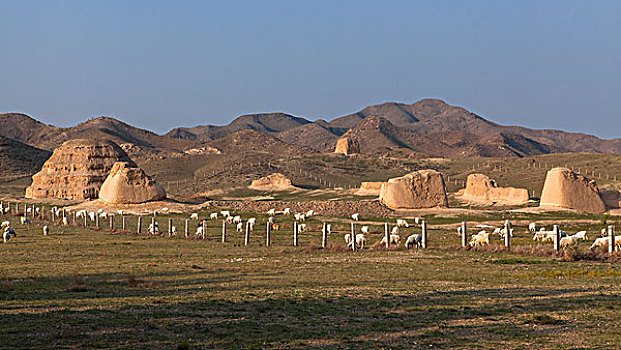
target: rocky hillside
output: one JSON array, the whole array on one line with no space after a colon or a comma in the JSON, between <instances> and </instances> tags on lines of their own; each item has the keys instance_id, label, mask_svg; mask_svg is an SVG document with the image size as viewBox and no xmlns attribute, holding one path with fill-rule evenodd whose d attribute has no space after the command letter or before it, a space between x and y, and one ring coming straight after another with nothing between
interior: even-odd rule
<instances>
[{"instance_id":1,"label":"rocky hillside","mask_svg":"<svg viewBox=\"0 0 621 350\"><path fill-rule=\"evenodd\" d=\"M4 137L0 136L0 164L3 164L0 168L0 179L7 179L21 175L31 174L40 169L45 161L50 157L51 152L49 151L33 147L17 141Z\"/></svg>"}]
</instances>

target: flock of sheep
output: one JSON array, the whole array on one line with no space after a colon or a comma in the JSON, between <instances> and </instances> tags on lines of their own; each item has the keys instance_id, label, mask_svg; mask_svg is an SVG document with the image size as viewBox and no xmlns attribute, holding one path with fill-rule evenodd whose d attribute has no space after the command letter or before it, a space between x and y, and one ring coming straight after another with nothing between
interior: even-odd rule
<instances>
[{"instance_id":1,"label":"flock of sheep","mask_svg":"<svg viewBox=\"0 0 621 350\"><path fill-rule=\"evenodd\" d=\"M498 235L500 239L504 239L507 234L512 238L514 230L511 226L511 222L507 220L502 228L486 225L477 225L477 228L482 228L484 229L471 236L469 244L472 247L482 246L490 244L490 235ZM572 235L568 235L565 231L559 230L560 240L560 248L577 247L581 241L588 240L587 231L579 231ZM546 230L545 226L537 230L536 222L531 222L528 227L534 241L546 242L548 241L553 242L556 236L555 230ZM601 230L601 237L597 238L591 246L591 250L608 247L611 238L607 236L606 228ZM621 236L615 236L615 250L621 250ZM462 235L462 227L457 227L457 234Z\"/></svg>"},{"instance_id":2,"label":"flock of sheep","mask_svg":"<svg viewBox=\"0 0 621 350\"><path fill-rule=\"evenodd\" d=\"M506 235L513 236L514 229L510 221L506 220L503 227L498 227L480 224L475 227L482 229L470 237L469 246L474 247L488 245L492 236L497 236L503 240ZM301 213L293 213L289 207L281 211L272 208L266 212L268 216L268 224L272 231L278 231L280 227L275 218L277 215L292 216L297 224L298 233L307 231L306 219L314 216L316 211L312 210ZM222 218L226 223L235 225L237 232L243 232L245 224L247 230L253 231L258 219L254 217L249 218L244 222L241 215L232 215L228 209L210 213L209 220L215 220ZM363 225L359 227L360 233L355 233L353 240L351 233L344 234L345 245L350 246L355 243L356 248L363 249L367 246L367 237L370 233L370 225ZM383 234L379 244L386 245L388 237L388 245L398 246L402 240L399 234L399 229L411 226L405 219L397 219L388 236ZM580 242L588 239L587 231L580 231L570 236L560 229L560 248L577 247ZM554 241L556 234L554 230L547 230L541 226L538 231L536 222L531 222L528 227L534 241ZM75 212L75 218L94 221L109 218L111 214L100 209L96 211L79 210ZM407 249L421 247L423 242L421 234L412 234L407 237L404 244ZM601 237L597 238L591 246L591 250L608 247L611 238L606 235L606 229L602 229ZM16 232L9 221L2 222L3 241L7 243L11 238L17 236ZM53 218L57 219L64 225L68 225L68 219L65 211L53 206L50 211ZM33 206L25 208L24 215L20 217L20 224L26 225L32 222L25 214L39 214L42 208ZM192 213L188 219L199 221L195 234L204 236L206 232L198 213ZM159 225L155 219L149 226L147 232L152 235L160 234ZM615 250L621 250L621 236L615 236ZM153 211L154 218L161 212L168 212L169 208L163 208ZM359 221L361 216L357 213L353 213L350 218L355 222ZM50 227L46 225L43 228L43 235L50 235ZM174 235L178 232L176 226L171 226L168 233ZM9 209L0 204L0 213L8 214ZM331 234L331 224L325 224L326 234ZM422 221L418 216L414 219L415 225L420 225ZM459 235L463 234L461 226L456 229ZM118 215L123 215L123 210L117 210Z\"/></svg>"}]
</instances>

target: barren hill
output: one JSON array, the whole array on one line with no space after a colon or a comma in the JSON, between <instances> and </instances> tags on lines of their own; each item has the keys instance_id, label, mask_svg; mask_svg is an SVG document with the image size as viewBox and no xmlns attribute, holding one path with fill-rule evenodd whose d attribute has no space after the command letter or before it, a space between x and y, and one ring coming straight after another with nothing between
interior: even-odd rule
<instances>
[{"instance_id":1,"label":"barren hill","mask_svg":"<svg viewBox=\"0 0 621 350\"><path fill-rule=\"evenodd\" d=\"M338 133L327 127L315 122L301 125L297 127L280 132L274 135L279 139L286 143L309 147L317 151L328 152L332 150L339 135Z\"/></svg>"},{"instance_id":2,"label":"barren hill","mask_svg":"<svg viewBox=\"0 0 621 350\"><path fill-rule=\"evenodd\" d=\"M312 149L305 147L286 143L280 140L266 132L255 130L240 130L230 135L207 143L208 146L214 147L224 153L246 153L250 152L267 153L278 155L302 155L317 152Z\"/></svg>"},{"instance_id":3,"label":"barren hill","mask_svg":"<svg viewBox=\"0 0 621 350\"><path fill-rule=\"evenodd\" d=\"M0 137L0 163L3 167L0 167L0 178L7 178L24 174L31 174L40 169L45 161L50 157L51 153L49 151L33 147L17 141L1 136Z\"/></svg>"},{"instance_id":4,"label":"barren hill","mask_svg":"<svg viewBox=\"0 0 621 350\"><path fill-rule=\"evenodd\" d=\"M175 128L165 135L175 138L193 139L203 141L209 141L224 137L241 130L255 130L275 133L291 129L306 124L310 123L308 120L283 113L263 113L259 114L253 114L240 116L227 125L223 126L218 126L206 125L189 128Z\"/></svg>"}]
</instances>

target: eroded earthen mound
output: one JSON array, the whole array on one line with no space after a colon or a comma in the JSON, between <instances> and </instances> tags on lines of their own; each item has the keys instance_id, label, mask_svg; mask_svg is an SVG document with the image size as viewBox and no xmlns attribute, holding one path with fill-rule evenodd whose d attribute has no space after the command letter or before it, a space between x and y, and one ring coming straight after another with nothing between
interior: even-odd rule
<instances>
[{"instance_id":1,"label":"eroded earthen mound","mask_svg":"<svg viewBox=\"0 0 621 350\"><path fill-rule=\"evenodd\" d=\"M338 139L336 145L335 149L335 153L338 153L346 155L352 154L360 152L359 147L358 141L345 137L342 138Z\"/></svg>"},{"instance_id":2,"label":"eroded earthen mound","mask_svg":"<svg viewBox=\"0 0 621 350\"><path fill-rule=\"evenodd\" d=\"M361 182L361 186L360 187L356 193L356 195L363 196L371 196L369 195L378 196L380 193L383 182Z\"/></svg>"},{"instance_id":3,"label":"eroded earthen mound","mask_svg":"<svg viewBox=\"0 0 621 350\"><path fill-rule=\"evenodd\" d=\"M124 151L114 142L106 140L75 139L64 142L59 148L55 149L52 155L44 164L42 170L33 176L32 185L26 188L26 198L56 198L76 200L97 198L101 186L115 163L119 161L127 162L133 166L135 165Z\"/></svg>"},{"instance_id":4,"label":"eroded earthen mound","mask_svg":"<svg viewBox=\"0 0 621 350\"><path fill-rule=\"evenodd\" d=\"M99 192L99 198L105 202L111 204L136 204L166 199L166 193L163 187L154 180L145 174L143 170L132 164L125 162L118 162L113 165L108 176L102 185Z\"/></svg>"},{"instance_id":5,"label":"eroded earthen mound","mask_svg":"<svg viewBox=\"0 0 621 350\"><path fill-rule=\"evenodd\" d=\"M269 175L253 181L249 187L251 189L265 191L275 191L290 190L294 188L294 187L290 179L289 179L280 173L275 173L270 175Z\"/></svg>"},{"instance_id":6,"label":"eroded earthen mound","mask_svg":"<svg viewBox=\"0 0 621 350\"><path fill-rule=\"evenodd\" d=\"M542 193L540 203L540 207L557 207L577 210L592 213L601 213L605 211L605 206L601 198L599 189L594 181L589 179L582 175L574 173L572 170L565 168L552 168L547 174Z\"/></svg>"},{"instance_id":7,"label":"eroded earthen mound","mask_svg":"<svg viewBox=\"0 0 621 350\"><path fill-rule=\"evenodd\" d=\"M382 185L379 198L384 204L393 209L411 209L441 207L448 207L448 202L446 192L445 184L441 173L434 170L420 170L401 177L391 179Z\"/></svg>"},{"instance_id":8,"label":"eroded earthen mound","mask_svg":"<svg viewBox=\"0 0 621 350\"><path fill-rule=\"evenodd\" d=\"M529 201L528 189L509 187L498 187L496 181L483 174L470 174L467 179L466 188L460 194L462 199L474 201L487 201L511 204L521 204Z\"/></svg>"}]
</instances>

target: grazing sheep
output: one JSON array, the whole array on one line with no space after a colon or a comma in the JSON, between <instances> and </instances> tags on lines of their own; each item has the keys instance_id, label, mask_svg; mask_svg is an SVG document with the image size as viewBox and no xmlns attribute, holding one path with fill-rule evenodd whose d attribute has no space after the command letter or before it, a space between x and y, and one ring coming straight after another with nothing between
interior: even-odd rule
<instances>
[{"instance_id":1,"label":"grazing sheep","mask_svg":"<svg viewBox=\"0 0 621 350\"><path fill-rule=\"evenodd\" d=\"M42 230L43 231L43 235L45 236L49 235L50 230L49 226L45 225Z\"/></svg>"},{"instance_id":2,"label":"grazing sheep","mask_svg":"<svg viewBox=\"0 0 621 350\"><path fill-rule=\"evenodd\" d=\"M153 212L153 216L156 217L159 215L159 211L158 210L154 210Z\"/></svg>"},{"instance_id":3,"label":"grazing sheep","mask_svg":"<svg viewBox=\"0 0 621 350\"><path fill-rule=\"evenodd\" d=\"M416 225L420 224L420 223L422 219L420 217L416 217L414 220Z\"/></svg>"},{"instance_id":4,"label":"grazing sheep","mask_svg":"<svg viewBox=\"0 0 621 350\"><path fill-rule=\"evenodd\" d=\"M20 221L22 225L29 224L31 224L31 222L30 218L26 217L20 217Z\"/></svg>"},{"instance_id":5,"label":"grazing sheep","mask_svg":"<svg viewBox=\"0 0 621 350\"><path fill-rule=\"evenodd\" d=\"M156 221L154 226L153 223L150 224L147 230L148 233L152 235L160 234L159 233L159 225Z\"/></svg>"},{"instance_id":6,"label":"grazing sheep","mask_svg":"<svg viewBox=\"0 0 621 350\"><path fill-rule=\"evenodd\" d=\"M124 214L124 211L122 210L117 210L117 214L121 216L125 215Z\"/></svg>"},{"instance_id":7,"label":"grazing sheep","mask_svg":"<svg viewBox=\"0 0 621 350\"><path fill-rule=\"evenodd\" d=\"M399 245L400 241L400 236L395 234L391 234L390 236L389 234L389 244L392 245L392 244ZM386 244L386 238L387 237L383 236L380 242L380 244Z\"/></svg>"},{"instance_id":8,"label":"grazing sheep","mask_svg":"<svg viewBox=\"0 0 621 350\"><path fill-rule=\"evenodd\" d=\"M413 246L416 246L417 249L421 247L422 247L422 236L418 234L412 234L414 235L410 235L406 240L405 245L407 249L409 249Z\"/></svg>"},{"instance_id":9,"label":"grazing sheep","mask_svg":"<svg viewBox=\"0 0 621 350\"><path fill-rule=\"evenodd\" d=\"M169 208L167 207L162 208L160 210L161 212L165 212L169 211Z\"/></svg>"},{"instance_id":10,"label":"grazing sheep","mask_svg":"<svg viewBox=\"0 0 621 350\"><path fill-rule=\"evenodd\" d=\"M367 225L361 227L361 232L368 234L369 232L369 226L365 226Z\"/></svg>"},{"instance_id":11,"label":"grazing sheep","mask_svg":"<svg viewBox=\"0 0 621 350\"><path fill-rule=\"evenodd\" d=\"M472 247L487 245L489 245L489 238L490 232L483 230L472 236L468 244Z\"/></svg>"},{"instance_id":12,"label":"grazing sheep","mask_svg":"<svg viewBox=\"0 0 621 350\"><path fill-rule=\"evenodd\" d=\"M356 239L356 246L360 248L360 249L364 249L364 247L366 244L366 236L363 234L357 234L355 235ZM344 237L344 238L346 242L347 246L351 246L351 236L350 234L346 234Z\"/></svg>"},{"instance_id":13,"label":"grazing sheep","mask_svg":"<svg viewBox=\"0 0 621 350\"><path fill-rule=\"evenodd\" d=\"M457 227L457 235L460 236L461 236L463 232L462 227L461 225Z\"/></svg>"},{"instance_id":14,"label":"grazing sheep","mask_svg":"<svg viewBox=\"0 0 621 350\"><path fill-rule=\"evenodd\" d=\"M15 230L11 227L6 227L3 232L3 239L4 243L8 243L11 238L11 235L16 236L17 236Z\"/></svg>"},{"instance_id":15,"label":"grazing sheep","mask_svg":"<svg viewBox=\"0 0 621 350\"><path fill-rule=\"evenodd\" d=\"M291 213L291 209L289 208L285 208L283 211L283 215L290 215Z\"/></svg>"},{"instance_id":16,"label":"grazing sheep","mask_svg":"<svg viewBox=\"0 0 621 350\"><path fill-rule=\"evenodd\" d=\"M108 213L104 212L103 212L99 214L99 217L103 219L106 219L108 217Z\"/></svg>"},{"instance_id":17,"label":"grazing sheep","mask_svg":"<svg viewBox=\"0 0 621 350\"><path fill-rule=\"evenodd\" d=\"M8 221L3 221L1 224L1 228L3 229L10 226L10 222Z\"/></svg>"},{"instance_id":18,"label":"grazing sheep","mask_svg":"<svg viewBox=\"0 0 621 350\"><path fill-rule=\"evenodd\" d=\"M305 215L300 213L296 213L295 215L294 213L294 217L296 221L305 221Z\"/></svg>"},{"instance_id":19,"label":"grazing sheep","mask_svg":"<svg viewBox=\"0 0 621 350\"><path fill-rule=\"evenodd\" d=\"M536 241L544 241L544 240L547 236L547 232L545 231L538 231L540 232L535 232L535 234L533 236L533 240Z\"/></svg>"},{"instance_id":20,"label":"grazing sheep","mask_svg":"<svg viewBox=\"0 0 621 350\"><path fill-rule=\"evenodd\" d=\"M409 225L406 220L401 219L397 219L396 222L397 226L400 227L409 227Z\"/></svg>"},{"instance_id":21,"label":"grazing sheep","mask_svg":"<svg viewBox=\"0 0 621 350\"><path fill-rule=\"evenodd\" d=\"M236 226L236 231L239 232L243 232L243 222L238 222Z\"/></svg>"},{"instance_id":22,"label":"grazing sheep","mask_svg":"<svg viewBox=\"0 0 621 350\"><path fill-rule=\"evenodd\" d=\"M531 222L528 227L529 231L533 233L533 235L536 231L536 224L535 222Z\"/></svg>"},{"instance_id":23,"label":"grazing sheep","mask_svg":"<svg viewBox=\"0 0 621 350\"><path fill-rule=\"evenodd\" d=\"M241 216L239 215L237 215L233 217L233 223L241 223L242 221Z\"/></svg>"},{"instance_id":24,"label":"grazing sheep","mask_svg":"<svg viewBox=\"0 0 621 350\"><path fill-rule=\"evenodd\" d=\"M66 216L62 218L62 223L64 226L68 226L69 222L68 224L68 219Z\"/></svg>"},{"instance_id":25,"label":"grazing sheep","mask_svg":"<svg viewBox=\"0 0 621 350\"><path fill-rule=\"evenodd\" d=\"M214 213L210 213L210 220L214 220L218 218L218 213L216 212L212 212ZM198 217L197 215L197 219L198 221Z\"/></svg>"},{"instance_id":26,"label":"grazing sheep","mask_svg":"<svg viewBox=\"0 0 621 350\"><path fill-rule=\"evenodd\" d=\"M592 245L591 244L590 250L594 250L597 248L607 249L610 243L610 241L609 237L601 237L596 239ZM615 251L620 250L621 250L621 235L617 236L615 236Z\"/></svg>"},{"instance_id":27,"label":"grazing sheep","mask_svg":"<svg viewBox=\"0 0 621 350\"><path fill-rule=\"evenodd\" d=\"M314 210L310 210L308 211L307 211L305 215L306 217L310 217L314 215Z\"/></svg>"},{"instance_id":28,"label":"grazing sheep","mask_svg":"<svg viewBox=\"0 0 621 350\"><path fill-rule=\"evenodd\" d=\"M220 214L225 217L230 217L231 215L230 211L224 210L219 212L221 213Z\"/></svg>"},{"instance_id":29,"label":"grazing sheep","mask_svg":"<svg viewBox=\"0 0 621 350\"><path fill-rule=\"evenodd\" d=\"M226 223L233 223L234 219L234 217L232 216L226 216L225 219Z\"/></svg>"},{"instance_id":30,"label":"grazing sheep","mask_svg":"<svg viewBox=\"0 0 621 350\"><path fill-rule=\"evenodd\" d=\"M391 234L397 234L399 230L399 227L398 226L394 226L391 230Z\"/></svg>"},{"instance_id":31,"label":"grazing sheep","mask_svg":"<svg viewBox=\"0 0 621 350\"><path fill-rule=\"evenodd\" d=\"M97 212L97 214L101 214L104 210L105 209L98 209Z\"/></svg>"},{"instance_id":32,"label":"grazing sheep","mask_svg":"<svg viewBox=\"0 0 621 350\"><path fill-rule=\"evenodd\" d=\"M96 219L96 213L94 212L88 212L88 217L89 215L90 220L94 222Z\"/></svg>"},{"instance_id":33,"label":"grazing sheep","mask_svg":"<svg viewBox=\"0 0 621 350\"><path fill-rule=\"evenodd\" d=\"M344 235L344 239L347 245L349 245L349 244L351 240L351 234L348 233Z\"/></svg>"},{"instance_id":34,"label":"grazing sheep","mask_svg":"<svg viewBox=\"0 0 621 350\"><path fill-rule=\"evenodd\" d=\"M550 231L541 231L539 232L544 232L545 234L544 238L542 240L543 242L550 241L554 241L555 237L555 235L554 230ZM559 234L561 238L566 237L567 235L565 231L559 230Z\"/></svg>"},{"instance_id":35,"label":"grazing sheep","mask_svg":"<svg viewBox=\"0 0 621 350\"><path fill-rule=\"evenodd\" d=\"M274 217L269 216L271 217L268 218L268 222L271 224L273 224L275 221Z\"/></svg>"},{"instance_id":36,"label":"grazing sheep","mask_svg":"<svg viewBox=\"0 0 621 350\"><path fill-rule=\"evenodd\" d=\"M199 220L199 214L197 213L192 213L190 216L190 220Z\"/></svg>"},{"instance_id":37,"label":"grazing sheep","mask_svg":"<svg viewBox=\"0 0 621 350\"><path fill-rule=\"evenodd\" d=\"M607 237L608 235L607 228L602 228L600 231L601 238L602 237Z\"/></svg>"},{"instance_id":38,"label":"grazing sheep","mask_svg":"<svg viewBox=\"0 0 621 350\"><path fill-rule=\"evenodd\" d=\"M267 211L267 215L270 216L274 216L276 214L276 210L274 209L270 209Z\"/></svg>"},{"instance_id":39,"label":"grazing sheep","mask_svg":"<svg viewBox=\"0 0 621 350\"><path fill-rule=\"evenodd\" d=\"M560 246L561 248L565 248L573 246L577 247L579 243L580 239L579 237L575 236L571 235L573 236L569 236L561 238L560 242Z\"/></svg>"},{"instance_id":40,"label":"grazing sheep","mask_svg":"<svg viewBox=\"0 0 621 350\"><path fill-rule=\"evenodd\" d=\"M507 234L507 230L504 226L503 228L495 228L493 232L494 234L498 234L500 238L504 239ZM509 232L509 236L512 237L513 237L513 233L514 229L510 227Z\"/></svg>"},{"instance_id":41,"label":"grazing sheep","mask_svg":"<svg viewBox=\"0 0 621 350\"><path fill-rule=\"evenodd\" d=\"M576 233L572 236L575 236L581 239L582 240L588 240L587 231L580 231Z\"/></svg>"},{"instance_id":42,"label":"grazing sheep","mask_svg":"<svg viewBox=\"0 0 621 350\"><path fill-rule=\"evenodd\" d=\"M202 235L203 233L203 228L202 226L198 226L197 231L196 229L195 235Z\"/></svg>"},{"instance_id":43,"label":"grazing sheep","mask_svg":"<svg viewBox=\"0 0 621 350\"><path fill-rule=\"evenodd\" d=\"M307 226L304 222L303 224L299 224L298 227L298 232L305 232L307 230Z\"/></svg>"},{"instance_id":44,"label":"grazing sheep","mask_svg":"<svg viewBox=\"0 0 621 350\"><path fill-rule=\"evenodd\" d=\"M271 223L271 227L273 231L279 231L280 225L277 223Z\"/></svg>"},{"instance_id":45,"label":"grazing sheep","mask_svg":"<svg viewBox=\"0 0 621 350\"><path fill-rule=\"evenodd\" d=\"M359 214L357 213L355 213L351 215L351 218L355 221L359 221Z\"/></svg>"},{"instance_id":46,"label":"grazing sheep","mask_svg":"<svg viewBox=\"0 0 621 350\"><path fill-rule=\"evenodd\" d=\"M251 218L249 219L248 219L247 223L250 227L250 230L254 230L254 226L256 225L256 218Z\"/></svg>"},{"instance_id":47,"label":"grazing sheep","mask_svg":"<svg viewBox=\"0 0 621 350\"><path fill-rule=\"evenodd\" d=\"M328 235L332 234L331 233L331 224L326 224L326 230Z\"/></svg>"},{"instance_id":48,"label":"grazing sheep","mask_svg":"<svg viewBox=\"0 0 621 350\"><path fill-rule=\"evenodd\" d=\"M176 226L172 225L174 226L171 226L171 232L169 232L173 235L176 235L177 231L177 230Z\"/></svg>"}]
</instances>

